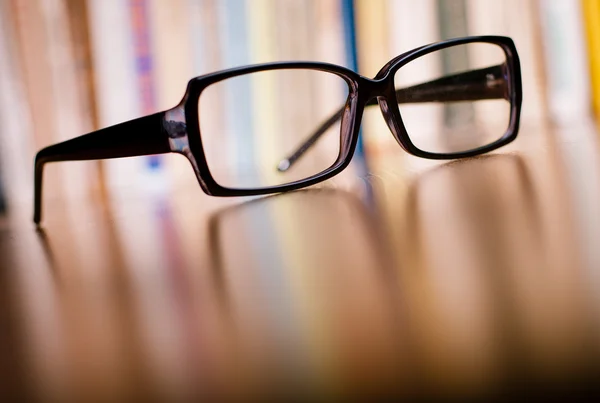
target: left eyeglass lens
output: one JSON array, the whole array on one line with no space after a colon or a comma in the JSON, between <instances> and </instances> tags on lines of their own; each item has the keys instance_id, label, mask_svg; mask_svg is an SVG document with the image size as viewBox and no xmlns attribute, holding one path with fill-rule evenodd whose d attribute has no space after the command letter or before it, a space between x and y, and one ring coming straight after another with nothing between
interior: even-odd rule
<instances>
[{"instance_id":1,"label":"left eyeglass lens","mask_svg":"<svg viewBox=\"0 0 600 403\"><path fill-rule=\"evenodd\" d=\"M340 152L340 121L336 122L289 170L280 170L282 161L291 156L298 147L309 136L327 119L345 106L350 90L345 80L335 74L316 70L294 69L283 69L258 72L234 77L212 84L201 93L198 105L198 111L201 139L210 172L217 183L224 187L242 189L271 187L305 179L321 173L334 165Z\"/></svg>"},{"instance_id":2,"label":"left eyeglass lens","mask_svg":"<svg viewBox=\"0 0 600 403\"><path fill-rule=\"evenodd\" d=\"M401 91L403 100L398 105L402 120L411 142L419 149L426 152L441 154L461 153L489 145L501 139L510 125L511 113L511 103L510 99L512 83L506 54L503 48L496 44L473 42L449 47L426 54L415 59L400 68L395 74L394 79L396 89ZM442 80L443 84L435 85L436 80Z\"/></svg>"}]
</instances>

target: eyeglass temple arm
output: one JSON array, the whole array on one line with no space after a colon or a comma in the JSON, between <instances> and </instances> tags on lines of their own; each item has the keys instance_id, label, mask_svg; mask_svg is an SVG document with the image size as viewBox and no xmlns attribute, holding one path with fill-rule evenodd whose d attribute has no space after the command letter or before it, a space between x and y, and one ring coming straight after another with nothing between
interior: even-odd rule
<instances>
[{"instance_id":1,"label":"eyeglass temple arm","mask_svg":"<svg viewBox=\"0 0 600 403\"><path fill-rule=\"evenodd\" d=\"M35 159L34 184L34 221L37 225L41 221L43 169L45 164L51 162L107 159L167 153L171 151L167 134L163 128L163 120L164 112L155 114L129 121L106 128L53 145L47 147L38 152Z\"/></svg>"},{"instance_id":2,"label":"eyeglass temple arm","mask_svg":"<svg viewBox=\"0 0 600 403\"><path fill-rule=\"evenodd\" d=\"M396 90L395 94L398 103L449 102L494 99L508 99L508 94L505 77L505 65L503 64L486 68L450 75L428 82ZM344 108L343 106L318 127L316 131L291 155L279 163L277 169L281 172L287 171L305 152L309 150L324 133L341 118ZM373 106L378 104L377 99L372 99L365 106Z\"/></svg>"}]
</instances>

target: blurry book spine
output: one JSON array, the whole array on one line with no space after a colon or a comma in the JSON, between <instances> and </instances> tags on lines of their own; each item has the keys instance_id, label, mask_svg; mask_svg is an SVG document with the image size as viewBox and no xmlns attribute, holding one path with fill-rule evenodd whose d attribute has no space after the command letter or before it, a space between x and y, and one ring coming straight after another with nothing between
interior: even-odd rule
<instances>
[{"instance_id":1,"label":"blurry book spine","mask_svg":"<svg viewBox=\"0 0 600 403\"><path fill-rule=\"evenodd\" d=\"M343 40L346 56L346 66L351 69L357 72L359 71L359 63L356 20L356 9L354 0L340 0L341 4L341 17L343 29ZM362 135L360 135L356 147L355 156L359 158L364 162L365 158L364 149L364 140Z\"/></svg>"},{"instance_id":2,"label":"blurry book spine","mask_svg":"<svg viewBox=\"0 0 600 403\"><path fill-rule=\"evenodd\" d=\"M508 31L507 36L512 37L515 43L520 56L524 99L521 115L524 123L540 124L548 119L547 108L547 89L543 55L541 33L539 16L534 0L506 0Z\"/></svg>"},{"instance_id":3,"label":"blurry book spine","mask_svg":"<svg viewBox=\"0 0 600 403\"><path fill-rule=\"evenodd\" d=\"M390 27L390 51L394 57L425 44L432 43L439 40L439 34L438 21L436 17L437 13L437 7L436 0L422 0L418 2L411 0L389 0L388 26Z\"/></svg>"},{"instance_id":4,"label":"blurry book spine","mask_svg":"<svg viewBox=\"0 0 600 403\"><path fill-rule=\"evenodd\" d=\"M81 91L82 84L79 80L77 60L75 56L75 41L70 30L70 25L68 9L65 0L50 0L39 3L46 22L46 45L49 51L49 65L52 83L52 101L54 106L55 124L52 142L59 142L76 137L87 131L91 126L82 106ZM89 195L89 173L90 163L77 163L77 169L73 169L73 163L59 165L59 170L66 202L73 201L72 206L82 205L76 200Z\"/></svg>"},{"instance_id":5,"label":"blurry book spine","mask_svg":"<svg viewBox=\"0 0 600 403\"><path fill-rule=\"evenodd\" d=\"M253 132L255 136L261 136L259 141L262 146L256 152L259 160L267 161L275 154L277 149L276 145L278 140L277 132L282 127L280 119L271 112L275 109L276 95L276 82L273 74L257 75L253 80L251 90L253 101ZM248 27L249 47L251 58L251 63L261 63L272 61L276 58L276 10L273 0L253 0L246 2L248 11ZM277 172L266 164L261 166L261 176L267 181L277 180Z\"/></svg>"},{"instance_id":6,"label":"blurry book spine","mask_svg":"<svg viewBox=\"0 0 600 403\"><path fill-rule=\"evenodd\" d=\"M224 97L223 120L224 124L223 129L224 135L222 141L227 141L231 146L226 148L232 151L227 157L235 175L245 175L247 169L254 169L255 165L252 161L253 153L245 152L254 148L252 134L245 134L249 128L253 128L253 117L251 111L251 96L250 79L246 77L238 77L235 82L229 81L222 84L224 88ZM247 5L244 0L219 1L217 10L219 25L219 37L221 48L220 59L222 63L222 68L230 68L249 64L250 58L248 43L248 28ZM206 135L215 136L216 132Z\"/></svg>"},{"instance_id":7,"label":"blurry book spine","mask_svg":"<svg viewBox=\"0 0 600 403\"><path fill-rule=\"evenodd\" d=\"M357 72L356 34L354 20L354 9L353 4L345 4L345 1L334 0L326 1L313 0L312 12L315 31L314 35L317 46L313 51L313 60L320 60L339 65L346 66ZM332 84L328 77L323 77L323 81L319 86L317 93L315 105L320 110L334 110L340 107L339 102L339 92L347 89L342 85L338 88L331 88ZM338 185L355 182L357 175L364 176L366 169L362 144L362 137L359 137L357 148L350 166L332 181ZM324 143L322 147L328 147L332 150L337 150L340 142L332 138L328 143Z\"/></svg>"},{"instance_id":8,"label":"blurry book spine","mask_svg":"<svg viewBox=\"0 0 600 403\"><path fill-rule=\"evenodd\" d=\"M188 0L171 0L167 2L162 0L149 0L147 31L150 39L150 49L153 62L152 76L155 88L153 106L153 110L165 110L173 107L179 103L186 88L187 83L193 74L192 43L190 32L192 28L188 15Z\"/></svg>"},{"instance_id":9,"label":"blurry book spine","mask_svg":"<svg viewBox=\"0 0 600 403\"><path fill-rule=\"evenodd\" d=\"M589 61L589 67L591 83L592 101L594 113L596 118L600 118L600 0L583 0L583 13L585 21L586 34L587 38L587 45Z\"/></svg>"},{"instance_id":10,"label":"blurry book spine","mask_svg":"<svg viewBox=\"0 0 600 403\"><path fill-rule=\"evenodd\" d=\"M32 154L38 149L49 145L55 142L56 113L52 95L52 75L49 61L50 57L50 49L47 45L47 29L44 17L43 10L34 3L21 0L10 1L11 9L8 15L14 17L14 43L16 43L16 55L23 84L26 112L31 123L31 132L33 140ZM59 194L60 178L55 170L46 170L44 177L44 187L45 199L47 200ZM33 155L29 159L33 162Z\"/></svg>"},{"instance_id":11,"label":"blurry book spine","mask_svg":"<svg viewBox=\"0 0 600 403\"><path fill-rule=\"evenodd\" d=\"M316 49L315 60L318 60L335 64L349 66L354 70L356 58L355 35L351 37L346 34L346 25L344 21L343 6L342 1L325 1L313 0L312 15L311 21L314 21ZM346 45L347 40L354 50L350 52L350 47Z\"/></svg>"},{"instance_id":12,"label":"blurry book spine","mask_svg":"<svg viewBox=\"0 0 600 403\"><path fill-rule=\"evenodd\" d=\"M76 0L65 0L66 5L70 32L73 42L73 59L77 67L76 74L77 81L82 85L77 86L82 113L84 117L84 132L98 129L98 117L96 103L96 94L93 74L92 59L88 18L87 5L86 1Z\"/></svg>"},{"instance_id":13,"label":"blurry book spine","mask_svg":"<svg viewBox=\"0 0 600 403\"><path fill-rule=\"evenodd\" d=\"M151 48L153 63L153 80L155 88L155 97L154 110L167 110L177 105L181 100L189 80L194 76L193 49L192 36L190 32L193 28L189 14L189 0L173 0L169 1L157 0L149 0L148 4L149 26L149 31L151 35ZM190 173L188 161L164 155L161 159L161 175L169 189L181 188L191 184L195 178Z\"/></svg>"},{"instance_id":14,"label":"blurry book spine","mask_svg":"<svg viewBox=\"0 0 600 403\"><path fill-rule=\"evenodd\" d=\"M223 40L219 14L221 9L219 0L188 0L187 14L190 27L189 32L190 36L193 74L197 76L217 71L222 68L223 53L222 48ZM205 119L202 123L202 130L203 134L202 141L207 150L218 148L220 143L230 141L227 137L224 112L224 94L220 91L216 91L212 94L214 101L209 104L199 102L199 113L211 116L211 119ZM230 156L223 156L221 163L226 166L229 162Z\"/></svg>"},{"instance_id":15,"label":"blurry book spine","mask_svg":"<svg viewBox=\"0 0 600 403\"><path fill-rule=\"evenodd\" d=\"M382 22L387 20L388 12L388 0L358 0L354 2L346 0L343 4L343 11L347 37L346 42L348 52L352 52L352 31L355 31L356 50L357 54L356 61L359 73L372 77L390 60L388 25ZM378 153L390 138L387 126L377 111L367 110L364 116L364 137L365 153ZM351 27L355 20L355 30ZM355 19L351 18L354 13Z\"/></svg>"},{"instance_id":16,"label":"blurry book spine","mask_svg":"<svg viewBox=\"0 0 600 403\"><path fill-rule=\"evenodd\" d=\"M539 8L543 38L545 63L548 81L549 110L551 119L558 123L567 123L587 117L590 111L590 101L589 81L583 24L583 16L580 3L572 1L539 0Z\"/></svg>"},{"instance_id":17,"label":"blurry book spine","mask_svg":"<svg viewBox=\"0 0 600 403\"><path fill-rule=\"evenodd\" d=\"M390 0L389 4L388 23L390 30L390 52L392 57L396 56L426 44L435 42L440 39L440 31L438 13L438 0L424 0L417 2L410 0ZM427 104L406 104L399 106L401 115L406 127L417 127L425 132L434 132L440 130L443 122L443 114L444 110L442 104L429 103ZM404 87L428 81L442 74L441 60L428 57L428 63L423 63L417 60L404 66L394 76L395 85L399 88Z\"/></svg>"},{"instance_id":18,"label":"blurry book spine","mask_svg":"<svg viewBox=\"0 0 600 403\"><path fill-rule=\"evenodd\" d=\"M278 2L276 9L278 22L277 27L277 47L279 51L278 56L286 60L310 59L315 49L309 46L314 34L308 26L308 19L311 13L310 9L312 6L311 2ZM300 72L288 77L293 77L293 79L287 79L283 87L285 92L299 94L298 97L281 96L280 117L280 125L279 130L285 130L286 125L299 126L304 122L311 122L318 121L315 117L315 102L308 101L315 92L315 76ZM277 149L291 149L290 138L286 136L283 144L279 138ZM320 148L315 147L316 150L311 150L311 159L320 154ZM319 144L326 144L326 139Z\"/></svg>"},{"instance_id":19,"label":"blurry book spine","mask_svg":"<svg viewBox=\"0 0 600 403\"><path fill-rule=\"evenodd\" d=\"M28 103L37 148L78 136L85 130L86 124L79 97L77 74L77 66L75 62L73 39L69 30L69 19L66 5L63 0L50 0L36 3L20 0L14 0L12 4L17 28L21 67L23 71ZM59 195L78 196L86 193L88 180L88 165L82 163L77 170L72 165L62 164L58 170L49 170L44 178L46 199Z\"/></svg>"},{"instance_id":20,"label":"blurry book spine","mask_svg":"<svg viewBox=\"0 0 600 403\"><path fill-rule=\"evenodd\" d=\"M343 16L346 28L348 59L354 59L353 63L359 67L361 74L372 77L376 75L380 68L388 62L390 54L389 35L389 29L388 25L382 22L387 20L389 9L387 0L358 0L355 2L347 2L343 3ZM352 55L352 43L356 42L356 56ZM351 7L353 3L355 7ZM354 25L351 21L355 21Z\"/></svg>"},{"instance_id":21,"label":"blurry book spine","mask_svg":"<svg viewBox=\"0 0 600 403\"><path fill-rule=\"evenodd\" d=\"M157 96L156 91L155 64L152 45L153 37L150 27L150 22L149 1L145 0L129 0L129 12L131 20L131 33L133 41L133 49L134 53L137 90L139 98L141 115L148 115L156 112L156 100ZM156 173L162 169L161 158L157 155L146 157L146 168L149 172ZM143 179L143 185L153 186L157 179L156 177L148 178L148 184Z\"/></svg>"},{"instance_id":22,"label":"blurry book spine","mask_svg":"<svg viewBox=\"0 0 600 403\"><path fill-rule=\"evenodd\" d=\"M466 4L464 0L438 0L437 5L440 32L441 40L468 36L468 28ZM451 51L439 53L441 58L442 70L444 74L452 74L461 71L465 71L469 70L470 64L469 46L461 46L455 48ZM472 103L455 103L453 104L444 104L444 122L446 126L452 127L463 122L469 122L473 120L474 112Z\"/></svg>"},{"instance_id":23,"label":"blurry book spine","mask_svg":"<svg viewBox=\"0 0 600 403\"><path fill-rule=\"evenodd\" d=\"M276 60L277 42L277 34L276 30L277 26L276 9L274 0L247 0L246 5L248 12L248 25L249 51L251 58L250 63L264 63Z\"/></svg>"},{"instance_id":24,"label":"blurry book spine","mask_svg":"<svg viewBox=\"0 0 600 403\"><path fill-rule=\"evenodd\" d=\"M469 35L502 35L511 37L515 43L520 57L524 100L521 114L523 123L538 123L546 118L546 90L541 41L537 8L534 0L515 0L493 1L465 0L467 7L467 21L469 29Z\"/></svg>"},{"instance_id":25,"label":"blurry book spine","mask_svg":"<svg viewBox=\"0 0 600 403\"><path fill-rule=\"evenodd\" d=\"M216 71L222 67L220 45L221 41L220 36L218 12L218 0L188 0L188 14L190 29L194 71L194 75L200 75Z\"/></svg>"},{"instance_id":26,"label":"blurry book spine","mask_svg":"<svg viewBox=\"0 0 600 403\"><path fill-rule=\"evenodd\" d=\"M145 115L155 112L156 98L154 80L154 62L152 53L151 38L151 33L149 27L149 14L147 1L143 0L129 0L129 9L131 21L131 31L133 42L133 47L135 62L136 80L140 103L140 114Z\"/></svg>"},{"instance_id":27,"label":"blurry book spine","mask_svg":"<svg viewBox=\"0 0 600 403\"><path fill-rule=\"evenodd\" d=\"M33 166L34 146L33 135L26 100L26 89L23 84L23 71L21 67L18 49L16 22L10 6L6 1L0 1L0 89L0 152L0 166L3 195L2 199L7 207L13 208L24 207L29 207L31 202L31 191L33 184Z\"/></svg>"},{"instance_id":28,"label":"blurry book spine","mask_svg":"<svg viewBox=\"0 0 600 403\"><path fill-rule=\"evenodd\" d=\"M442 40L459 37L462 37L468 35L468 27L466 3L466 0L437 0L437 13L440 30L440 35ZM453 62L456 63L461 63L460 59Z\"/></svg>"},{"instance_id":29,"label":"blurry book spine","mask_svg":"<svg viewBox=\"0 0 600 403\"><path fill-rule=\"evenodd\" d=\"M98 109L96 102L97 94L95 86L90 33L90 29L88 19L87 1L75 0L66 0L66 4L69 21L69 26L73 42L75 63L77 67L76 71L77 75L79 98L84 119L84 123L83 132L86 133L100 128L99 124ZM97 161L94 168L91 173L92 181L92 194L105 194L104 164L103 161Z\"/></svg>"},{"instance_id":30,"label":"blurry book spine","mask_svg":"<svg viewBox=\"0 0 600 403\"><path fill-rule=\"evenodd\" d=\"M10 3L12 7L9 14L14 17L15 29L15 40L18 52L17 56L22 73L28 108L30 110L36 149L54 143L53 131L55 116L52 99L52 87L51 70L49 64L49 49L47 45L47 28L42 9L33 3L21 0L14 0Z\"/></svg>"},{"instance_id":31,"label":"blurry book spine","mask_svg":"<svg viewBox=\"0 0 600 403\"><path fill-rule=\"evenodd\" d=\"M215 6L208 0L187 0L186 17L186 22L189 26L189 36L188 40L190 44L191 64L194 77L203 74L206 65L205 58L208 58L206 46L207 37L206 33L209 28L207 15L212 15L211 11Z\"/></svg>"},{"instance_id":32,"label":"blurry book spine","mask_svg":"<svg viewBox=\"0 0 600 403\"><path fill-rule=\"evenodd\" d=\"M312 6L310 1L304 2L276 2L275 10L277 15L278 49L278 56L285 60L294 59L305 59L309 57L312 50L309 45L311 39L313 34L308 26L309 8Z\"/></svg>"},{"instance_id":33,"label":"blurry book spine","mask_svg":"<svg viewBox=\"0 0 600 403\"><path fill-rule=\"evenodd\" d=\"M136 77L136 70L133 45L133 40L131 32L131 20L127 0L106 1L102 0L87 0L87 9L90 32L94 82L96 90L96 101L99 126L104 127L120 123L141 116ZM138 159L121 159L109 160L105 162L105 171L106 187L112 196L127 192L131 189L138 189L137 180L143 169Z\"/></svg>"}]
</instances>

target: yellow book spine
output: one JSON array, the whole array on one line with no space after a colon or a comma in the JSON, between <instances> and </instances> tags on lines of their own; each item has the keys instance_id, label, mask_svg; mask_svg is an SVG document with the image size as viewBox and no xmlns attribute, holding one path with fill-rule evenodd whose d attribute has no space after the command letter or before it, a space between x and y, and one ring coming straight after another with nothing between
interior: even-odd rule
<instances>
[{"instance_id":1,"label":"yellow book spine","mask_svg":"<svg viewBox=\"0 0 600 403\"><path fill-rule=\"evenodd\" d=\"M254 143L258 145L254 151L260 161L270 161L275 157L273 164L263 164L260 168L260 174L266 183L272 183L278 180L277 173L273 168L277 163L278 149L277 145L278 131L284 129L277 115L272 112L276 110L277 88L275 74L254 74L252 80L251 96L253 101L253 112L255 116L253 120L253 127ZM276 19L273 0L247 0L249 44L251 57L251 63L261 63L276 60Z\"/></svg>"},{"instance_id":2,"label":"yellow book spine","mask_svg":"<svg viewBox=\"0 0 600 403\"><path fill-rule=\"evenodd\" d=\"M596 118L600 117L600 0L583 0L583 11L586 31L590 72L591 89L593 109Z\"/></svg>"},{"instance_id":3,"label":"yellow book spine","mask_svg":"<svg viewBox=\"0 0 600 403\"><path fill-rule=\"evenodd\" d=\"M373 77L391 58L388 30L388 26L384 22L388 20L388 5L386 0L359 0L355 2L356 12L357 43L358 51L358 61L360 73L368 77ZM375 109L370 109L363 117L364 137L366 153L371 154L384 147L392 137L387 127L379 112Z\"/></svg>"}]
</instances>

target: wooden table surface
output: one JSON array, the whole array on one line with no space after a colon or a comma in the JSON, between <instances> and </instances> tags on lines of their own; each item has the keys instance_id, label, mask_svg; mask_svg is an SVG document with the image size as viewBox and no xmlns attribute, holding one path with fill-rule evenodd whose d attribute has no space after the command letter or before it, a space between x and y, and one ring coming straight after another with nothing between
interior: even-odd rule
<instances>
[{"instance_id":1,"label":"wooden table surface","mask_svg":"<svg viewBox=\"0 0 600 403\"><path fill-rule=\"evenodd\" d=\"M451 162L425 161L391 150L371 161L366 175L358 167L317 188L250 200L212 198L203 194L190 174L174 191L146 198L131 196L97 200L48 200L43 230L35 231L28 207L3 219L0 229L0 398L22 401L206 401L288 399L373 401L374 397L448 398L452 399L526 396L559 398L599 392L600 354L600 151L596 129L584 124L567 128L523 127L516 143L487 156Z\"/></svg>"}]
</instances>

